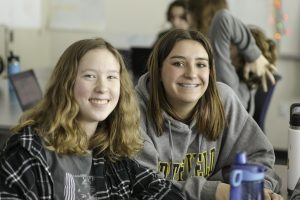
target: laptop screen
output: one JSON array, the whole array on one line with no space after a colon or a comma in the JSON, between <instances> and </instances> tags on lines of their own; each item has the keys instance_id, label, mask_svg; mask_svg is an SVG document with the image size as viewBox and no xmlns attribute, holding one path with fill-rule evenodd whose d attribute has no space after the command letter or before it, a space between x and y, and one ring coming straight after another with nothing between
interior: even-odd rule
<instances>
[{"instance_id":1,"label":"laptop screen","mask_svg":"<svg viewBox=\"0 0 300 200\"><path fill-rule=\"evenodd\" d=\"M42 91L33 70L29 70L14 74L9 76L10 82L14 90L19 102L22 109L23 110L29 109L30 108L36 104L42 97Z\"/></svg>"}]
</instances>

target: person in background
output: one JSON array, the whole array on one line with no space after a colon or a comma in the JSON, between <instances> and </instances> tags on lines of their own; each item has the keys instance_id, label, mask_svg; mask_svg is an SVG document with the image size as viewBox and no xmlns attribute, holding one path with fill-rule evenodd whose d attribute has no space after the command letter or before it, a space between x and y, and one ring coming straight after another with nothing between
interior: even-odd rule
<instances>
[{"instance_id":1,"label":"person in background","mask_svg":"<svg viewBox=\"0 0 300 200\"><path fill-rule=\"evenodd\" d=\"M44 98L34 107L23 114L18 125L13 128L14 135L10 138L0 158L0 199L93 199L183 199L183 194L169 181L158 178L156 173L140 165L135 161L131 159L139 151L142 146L139 130L139 111L134 92L133 85L121 56L112 45L100 38L77 41L67 48L60 58L51 76Z\"/></svg>"},{"instance_id":2,"label":"person in background","mask_svg":"<svg viewBox=\"0 0 300 200\"><path fill-rule=\"evenodd\" d=\"M245 80L249 79L250 74L260 79L264 90L267 91L267 82L268 78L275 85L275 79L273 73L277 71L275 66L269 62L260 50L247 26L240 20L229 12L226 0L188 0L188 14L193 28L199 30L209 37L214 51L215 62L216 68L217 80L225 83L231 87L238 96L243 105L248 111L252 115L255 107L253 99L255 95L255 91L248 87L247 83L239 78L230 58L230 48L232 44L236 46L240 54L247 63L243 66L243 76Z\"/></svg>"},{"instance_id":3,"label":"person in background","mask_svg":"<svg viewBox=\"0 0 300 200\"><path fill-rule=\"evenodd\" d=\"M164 35L168 30L173 29L177 29L175 28L181 29L185 29L185 30L189 29L190 26L187 17L187 4L185 0L176 0L169 4L166 14L167 21L170 23L171 27L170 29L166 30L163 31L159 33L157 39L158 39Z\"/></svg>"},{"instance_id":4,"label":"person in background","mask_svg":"<svg viewBox=\"0 0 300 200\"><path fill-rule=\"evenodd\" d=\"M180 188L188 199L218 199L229 199L230 184L228 179L230 168L233 163L237 152L246 151L249 162L261 164L266 168L264 188L265 200L274 199L281 199L281 196L272 192L279 192L281 186L280 179L275 173L273 168L275 160L273 147L251 116L246 111L231 88L224 83L216 82L215 68L212 48L206 38L199 31L176 29L170 31L157 42L148 60L148 73L141 77L136 88L142 113L141 129L144 139L144 148L137 156L137 160L144 166L158 170L164 177L169 179Z\"/></svg>"}]
</instances>

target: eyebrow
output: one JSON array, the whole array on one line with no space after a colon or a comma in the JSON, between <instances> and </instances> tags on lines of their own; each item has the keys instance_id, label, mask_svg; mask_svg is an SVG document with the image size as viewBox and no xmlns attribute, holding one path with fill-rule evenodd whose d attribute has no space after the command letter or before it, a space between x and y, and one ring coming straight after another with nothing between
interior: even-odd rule
<instances>
[{"instance_id":1,"label":"eyebrow","mask_svg":"<svg viewBox=\"0 0 300 200\"><path fill-rule=\"evenodd\" d=\"M175 56L177 55L170 57L170 59L185 59L185 57L183 56ZM207 61L210 59L202 57L197 57L196 60L203 60Z\"/></svg>"},{"instance_id":2,"label":"eyebrow","mask_svg":"<svg viewBox=\"0 0 300 200\"><path fill-rule=\"evenodd\" d=\"M84 69L80 70L83 72L90 71L96 71L94 72L99 71L97 69L89 68L88 69ZM118 73L121 71L119 70L109 70L107 72L114 73Z\"/></svg>"}]
</instances>

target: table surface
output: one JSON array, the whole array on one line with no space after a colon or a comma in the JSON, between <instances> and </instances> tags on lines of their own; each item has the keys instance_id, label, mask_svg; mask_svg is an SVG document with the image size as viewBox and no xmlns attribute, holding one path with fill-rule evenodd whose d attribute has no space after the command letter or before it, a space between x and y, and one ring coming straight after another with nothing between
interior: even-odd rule
<instances>
[{"instance_id":1,"label":"table surface","mask_svg":"<svg viewBox=\"0 0 300 200\"><path fill-rule=\"evenodd\" d=\"M276 172L280 177L282 181L281 193L281 197L282 195L284 199L288 200L290 196L288 196L287 187L287 165L275 165L274 169L275 169Z\"/></svg>"},{"instance_id":2,"label":"table surface","mask_svg":"<svg viewBox=\"0 0 300 200\"><path fill-rule=\"evenodd\" d=\"M4 129L2 130L8 129L13 126L16 125L23 111L22 110L20 106L16 96L13 91L9 90L8 78L4 76L0 76L0 129ZM52 71L52 69L48 68L43 68L39 69L34 69L37 78L43 92L45 89L45 87L48 80Z\"/></svg>"}]
</instances>

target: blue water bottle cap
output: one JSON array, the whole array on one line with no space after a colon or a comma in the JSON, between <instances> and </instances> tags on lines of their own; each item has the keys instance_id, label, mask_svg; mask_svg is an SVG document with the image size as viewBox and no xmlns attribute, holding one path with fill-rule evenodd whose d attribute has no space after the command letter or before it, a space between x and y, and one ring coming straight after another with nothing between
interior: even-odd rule
<instances>
[{"instance_id":1,"label":"blue water bottle cap","mask_svg":"<svg viewBox=\"0 0 300 200\"><path fill-rule=\"evenodd\" d=\"M247 163L247 159L246 154L245 152L240 152L236 154L235 160L235 164L246 164Z\"/></svg>"}]
</instances>

